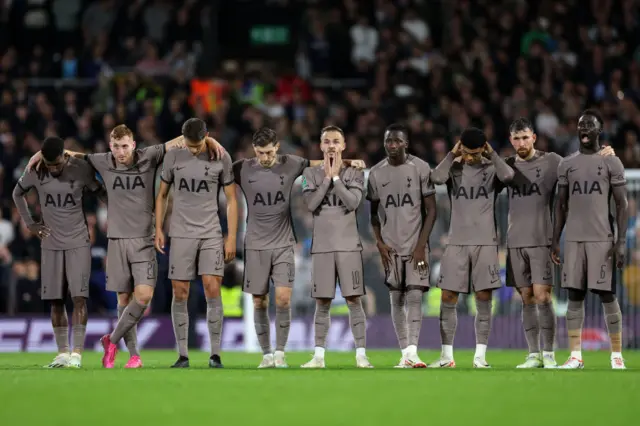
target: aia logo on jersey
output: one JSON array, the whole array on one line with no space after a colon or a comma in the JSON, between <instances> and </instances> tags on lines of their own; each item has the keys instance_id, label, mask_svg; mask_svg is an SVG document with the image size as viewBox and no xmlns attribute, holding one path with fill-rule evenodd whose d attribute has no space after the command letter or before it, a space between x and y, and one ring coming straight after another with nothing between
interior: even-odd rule
<instances>
[{"instance_id":1,"label":"aia logo on jersey","mask_svg":"<svg viewBox=\"0 0 640 426\"><path fill-rule=\"evenodd\" d=\"M515 184L510 186L511 192L511 198L520 197L525 197L529 196L534 195L542 196L541 191L538 185L535 182L531 184L524 183L520 185Z\"/></svg>"},{"instance_id":2,"label":"aia logo on jersey","mask_svg":"<svg viewBox=\"0 0 640 426\"><path fill-rule=\"evenodd\" d=\"M116 176L113 182L112 189L114 190L118 189L123 190L136 190L134 189L139 188L146 189L143 179L139 176L131 176L127 175L125 176Z\"/></svg>"},{"instance_id":3,"label":"aia logo on jersey","mask_svg":"<svg viewBox=\"0 0 640 426\"><path fill-rule=\"evenodd\" d=\"M71 192L66 194L46 194L45 199L45 207L54 207L58 208L75 207L77 204Z\"/></svg>"},{"instance_id":4,"label":"aia logo on jersey","mask_svg":"<svg viewBox=\"0 0 640 426\"><path fill-rule=\"evenodd\" d=\"M256 193L253 201L253 205L272 206L276 205L280 203L286 203L286 200L282 191L278 191L274 193L270 192L263 193L265 194L260 193Z\"/></svg>"},{"instance_id":5,"label":"aia logo on jersey","mask_svg":"<svg viewBox=\"0 0 640 426\"><path fill-rule=\"evenodd\" d=\"M344 206L344 205L341 199L335 194L327 194L323 199L321 206L336 207L340 207Z\"/></svg>"},{"instance_id":6,"label":"aia logo on jersey","mask_svg":"<svg viewBox=\"0 0 640 426\"><path fill-rule=\"evenodd\" d=\"M390 207L403 207L406 205L415 206L415 205L410 194L405 193L401 197L401 194L394 194L396 195L391 194L387 195L384 207L386 209Z\"/></svg>"},{"instance_id":7,"label":"aia logo on jersey","mask_svg":"<svg viewBox=\"0 0 640 426\"><path fill-rule=\"evenodd\" d=\"M207 193L211 192L207 181L203 180L189 179L181 178L179 182L178 189L180 191L195 193L207 192Z\"/></svg>"},{"instance_id":8,"label":"aia logo on jersey","mask_svg":"<svg viewBox=\"0 0 640 426\"><path fill-rule=\"evenodd\" d=\"M593 182L585 181L580 182L575 180L572 185L571 191L571 195L591 195L595 193L599 195L603 195L602 189L598 181L591 181Z\"/></svg>"},{"instance_id":9,"label":"aia logo on jersey","mask_svg":"<svg viewBox=\"0 0 640 426\"><path fill-rule=\"evenodd\" d=\"M488 191L484 186L476 187L469 187L461 186L453 193L456 199L462 198L470 200L477 199L489 199Z\"/></svg>"}]
</instances>

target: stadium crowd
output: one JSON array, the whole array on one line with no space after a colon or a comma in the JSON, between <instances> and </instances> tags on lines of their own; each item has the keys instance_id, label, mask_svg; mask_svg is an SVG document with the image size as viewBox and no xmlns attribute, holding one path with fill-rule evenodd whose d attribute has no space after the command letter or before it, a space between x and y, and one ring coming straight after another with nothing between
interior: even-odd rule
<instances>
[{"instance_id":1,"label":"stadium crowd","mask_svg":"<svg viewBox=\"0 0 640 426\"><path fill-rule=\"evenodd\" d=\"M207 29L204 1L133 0L129 2L65 0L47 2L0 0L0 283L0 312L45 312L39 297L39 240L29 234L12 205L11 192L31 155L37 151L44 136L62 136L69 150L101 153L108 150L108 132L122 122L134 130L139 145L157 144L179 135L182 123L193 115L206 121L212 135L237 159L252 155L251 134L265 124L277 129L283 152L319 159L318 134L323 125L336 124L346 131L346 158L362 158L370 167L384 157L381 135L385 126L394 121L406 122L411 130L411 151L434 166L444 157L464 128L473 125L484 129L492 146L503 155L513 154L508 139L509 121L520 116L530 117L538 132L537 149L566 155L577 150L576 122L583 107L597 105L605 120L604 140L613 147L627 168L640 168L640 5L638 0L503 1L319 0L277 1L282 6L303 9L295 66L228 58L208 70L201 40ZM115 296L104 291L104 262L106 254L105 207L93 201L86 206L92 244L91 311L115 310ZM383 275L369 226L361 226L365 261L365 282L369 288L368 313L388 309L387 297L374 297L382 287ZM624 282L627 303L640 308L640 254L636 249L637 214L632 214L628 232L631 255ZM294 314L312 312L307 265L299 260L294 295ZM438 220L431 237L433 271L437 266L448 227L448 201L440 196ZM299 198L293 203L299 258L308 256L311 218L303 212ZM159 284L151 309L159 313L169 311L171 285L166 279L167 260L160 258ZM241 281L242 257L226 273L224 285L232 289ZM520 308L511 289L504 289L499 299L501 313ZM366 205L359 212L361 224L369 222ZM632 213L638 212L635 200L631 204ZM30 199L37 213L36 198Z\"/></svg>"}]
</instances>

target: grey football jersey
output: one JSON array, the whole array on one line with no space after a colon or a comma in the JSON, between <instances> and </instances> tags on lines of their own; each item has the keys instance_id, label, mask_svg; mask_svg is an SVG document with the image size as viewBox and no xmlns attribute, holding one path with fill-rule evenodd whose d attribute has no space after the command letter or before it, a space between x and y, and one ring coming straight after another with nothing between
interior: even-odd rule
<instances>
[{"instance_id":1,"label":"grey football jersey","mask_svg":"<svg viewBox=\"0 0 640 426\"><path fill-rule=\"evenodd\" d=\"M422 208L422 202L424 197L435 194L435 187L429 178L432 171L426 162L412 155L408 155L404 164L396 166L391 166L386 158L372 168L369 173L367 188L367 200L372 201L379 201L379 214L381 221L381 235L384 242L402 256L411 255L416 246L423 223Z\"/></svg>"},{"instance_id":2,"label":"grey football jersey","mask_svg":"<svg viewBox=\"0 0 640 426\"><path fill-rule=\"evenodd\" d=\"M234 177L235 181L241 188L245 196L247 205L247 225L245 235L245 249L262 250L282 248L294 245L296 241L293 230L290 206L291 192L295 181L309 164L309 160L293 155L278 155L275 164L270 168L263 167L256 158L239 160L233 164Z\"/></svg>"},{"instance_id":3,"label":"grey football jersey","mask_svg":"<svg viewBox=\"0 0 640 426\"><path fill-rule=\"evenodd\" d=\"M549 246L551 242L553 229L552 228L551 213L557 180L557 169L562 157L554 153L546 153L538 151L532 159L524 161L511 157L506 160L508 165L514 169L515 173L514 179L507 187L509 203L507 245L511 248Z\"/></svg>"},{"instance_id":4,"label":"grey football jersey","mask_svg":"<svg viewBox=\"0 0 640 426\"><path fill-rule=\"evenodd\" d=\"M612 156L602 156L597 153L589 155L578 152L562 159L558 167L558 185L568 187L569 197L565 236L566 241L586 242L613 241L614 237L614 231L613 227L614 219L611 212L612 187L626 184L624 167L618 157Z\"/></svg>"},{"instance_id":5,"label":"grey football jersey","mask_svg":"<svg viewBox=\"0 0 640 426\"><path fill-rule=\"evenodd\" d=\"M109 200L108 207L107 230L109 238L138 238L152 236L154 232L155 185L157 170L165 154L165 145L161 144L134 151L134 164L128 167L116 163L112 153L91 154L86 156L87 161L92 165L101 176L107 191Z\"/></svg>"},{"instance_id":6,"label":"grey football jersey","mask_svg":"<svg viewBox=\"0 0 640 426\"><path fill-rule=\"evenodd\" d=\"M320 205L313 214L313 232L311 253L362 251L362 246L359 235L356 214L356 210L349 211L336 192L333 180ZM364 191L364 172L351 167L340 170L340 179L349 190L354 189L360 192L360 198ZM317 189L325 178L324 169L320 166L306 168L303 173L303 179L302 186L303 192L311 192Z\"/></svg>"},{"instance_id":7,"label":"grey football jersey","mask_svg":"<svg viewBox=\"0 0 640 426\"><path fill-rule=\"evenodd\" d=\"M170 225L170 237L202 239L218 237L223 237L218 213L218 198L220 187L234 183L233 179L231 158L226 151L223 159L211 162L207 151L196 156L186 149L168 151L165 157L161 177L167 184L173 184L173 207Z\"/></svg>"},{"instance_id":8,"label":"grey football jersey","mask_svg":"<svg viewBox=\"0 0 640 426\"><path fill-rule=\"evenodd\" d=\"M496 177L495 166L488 160L484 158L480 164L471 166L457 162L451 167L447 184L447 188L451 202L451 217L449 231L449 245L498 245L496 230L495 203L497 196L504 186Z\"/></svg>"},{"instance_id":9,"label":"grey football jersey","mask_svg":"<svg viewBox=\"0 0 640 426\"><path fill-rule=\"evenodd\" d=\"M87 162L72 157L64 167L60 176L54 177L47 175L41 180L36 171L28 171L18 180L18 185L25 193L32 188L37 191L41 208L43 221L50 229L50 235L42 240L41 248L52 250L67 250L91 245L83 206L83 195L86 188L93 192L100 187L95 180L95 173Z\"/></svg>"}]
</instances>

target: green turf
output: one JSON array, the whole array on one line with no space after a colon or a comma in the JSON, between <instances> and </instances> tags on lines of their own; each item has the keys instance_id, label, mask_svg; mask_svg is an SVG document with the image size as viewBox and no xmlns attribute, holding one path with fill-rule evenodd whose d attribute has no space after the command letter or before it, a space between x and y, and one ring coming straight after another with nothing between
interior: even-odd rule
<instances>
[{"instance_id":1,"label":"green turf","mask_svg":"<svg viewBox=\"0 0 640 426\"><path fill-rule=\"evenodd\" d=\"M584 354L586 369L581 371L515 370L514 366L523 361L523 352L489 351L487 360L495 367L491 370L470 369L472 352L456 351L456 370L410 370L389 368L399 361L398 351L370 351L369 356L376 368L372 370L356 370L352 353L327 353L327 369L310 371L296 368L311 357L309 353L291 353L287 359L292 368L285 370L255 370L261 355L228 352L223 358L226 368L222 370L207 369L207 354L192 353L190 370L174 370L167 368L177 358L173 352L146 352L142 353L146 368L140 370L125 370L120 367L126 360L126 354L120 354L117 370L100 369L100 353L85 353L82 370L48 370L40 368L52 359L52 354L0 354L0 425L109 425L113 426L176 425L249 426L280 425L321 426L398 425L515 425L599 425L631 426L640 422L640 352L626 352L625 357L629 370L611 372L608 352L588 352ZM434 361L439 354L425 351L421 356L426 361ZM567 354L561 351L557 359L564 360Z\"/></svg>"}]
</instances>

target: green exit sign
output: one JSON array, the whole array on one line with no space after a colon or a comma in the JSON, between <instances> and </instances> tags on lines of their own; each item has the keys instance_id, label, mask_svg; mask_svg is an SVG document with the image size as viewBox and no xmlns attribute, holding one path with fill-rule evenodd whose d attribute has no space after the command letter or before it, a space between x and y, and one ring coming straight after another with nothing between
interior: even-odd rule
<instances>
[{"instance_id":1,"label":"green exit sign","mask_svg":"<svg viewBox=\"0 0 640 426\"><path fill-rule=\"evenodd\" d=\"M288 44L290 41L290 34L288 26L253 26L250 31L250 36L251 44L256 45L277 45Z\"/></svg>"}]
</instances>

